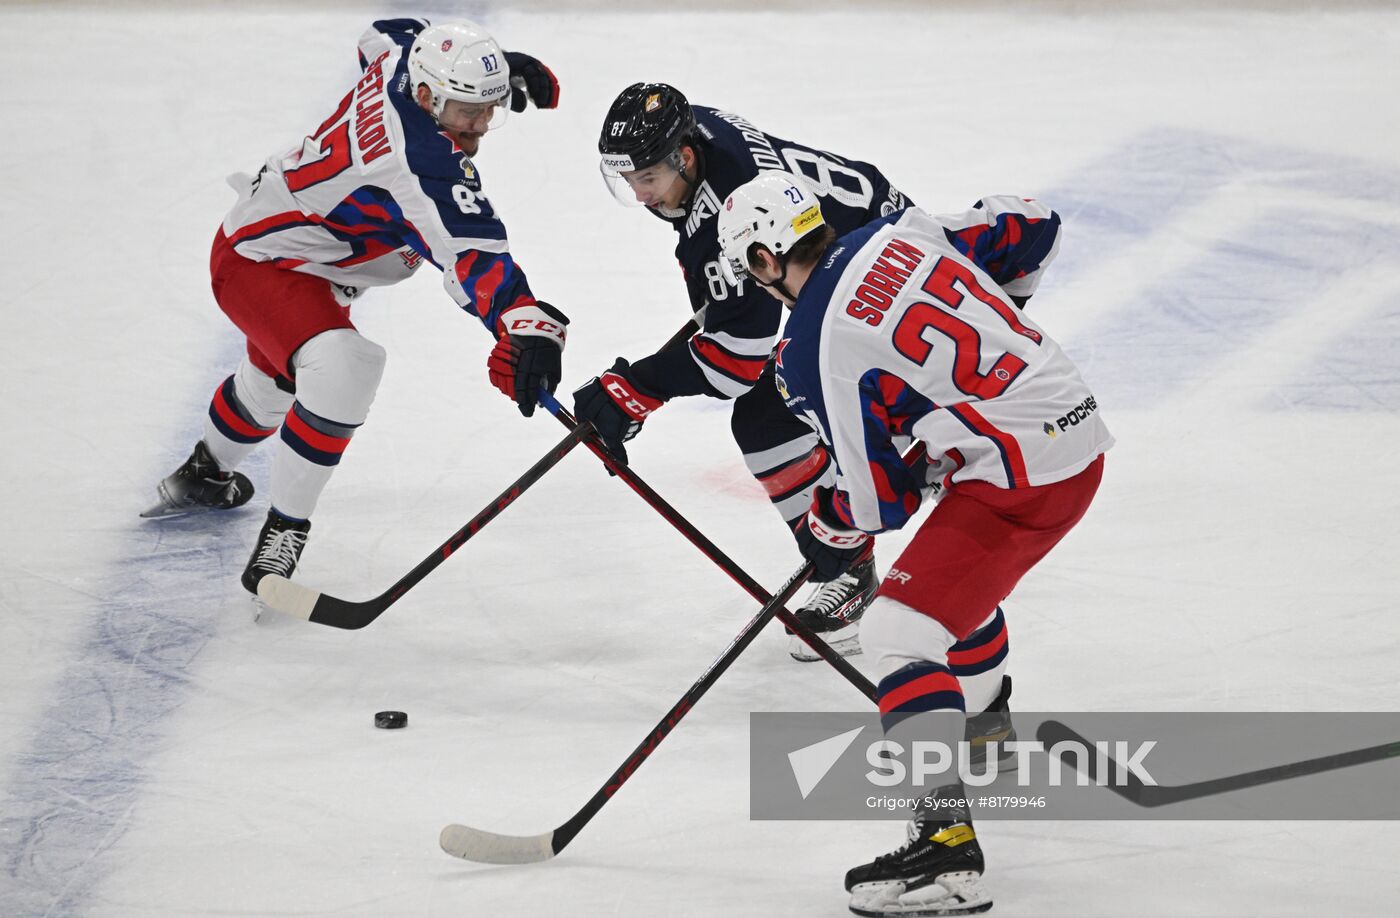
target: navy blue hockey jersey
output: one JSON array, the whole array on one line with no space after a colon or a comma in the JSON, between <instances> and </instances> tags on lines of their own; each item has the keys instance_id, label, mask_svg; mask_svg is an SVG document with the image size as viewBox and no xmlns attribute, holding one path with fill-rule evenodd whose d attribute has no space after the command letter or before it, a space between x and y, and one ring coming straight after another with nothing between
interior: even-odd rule
<instances>
[{"instance_id":1,"label":"navy blue hockey jersey","mask_svg":"<svg viewBox=\"0 0 1400 918\"><path fill-rule=\"evenodd\" d=\"M701 106L693 106L697 129L696 145L701 159L701 179L685 216L668 220L679 235L676 253L701 330L686 343L633 363L637 382L662 398L702 394L733 399L754 387L770 355L782 316L781 304L751 280L729 285L720 269L716 218L723 200L763 170L778 169L802 175L819 196L824 219L841 235L912 204L873 165L787 141L761 131L740 116Z\"/></svg>"}]
</instances>

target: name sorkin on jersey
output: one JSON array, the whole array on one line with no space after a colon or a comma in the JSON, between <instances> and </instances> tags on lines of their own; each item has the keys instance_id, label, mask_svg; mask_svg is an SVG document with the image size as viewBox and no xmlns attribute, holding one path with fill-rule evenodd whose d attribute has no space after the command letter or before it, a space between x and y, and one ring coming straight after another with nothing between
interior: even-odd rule
<instances>
[{"instance_id":1,"label":"name sorkin on jersey","mask_svg":"<svg viewBox=\"0 0 1400 918\"><path fill-rule=\"evenodd\" d=\"M1096 399L1091 395L1053 422L1046 422L1043 427L1044 432L1053 439L1057 434L1077 425L1082 421L1087 420L1097 409Z\"/></svg>"},{"instance_id":2,"label":"name sorkin on jersey","mask_svg":"<svg viewBox=\"0 0 1400 918\"><path fill-rule=\"evenodd\" d=\"M865 275L846 308L846 314L877 328L883 321L888 310L908 280L926 257L925 253L907 241L894 238L883 249Z\"/></svg>"}]
</instances>

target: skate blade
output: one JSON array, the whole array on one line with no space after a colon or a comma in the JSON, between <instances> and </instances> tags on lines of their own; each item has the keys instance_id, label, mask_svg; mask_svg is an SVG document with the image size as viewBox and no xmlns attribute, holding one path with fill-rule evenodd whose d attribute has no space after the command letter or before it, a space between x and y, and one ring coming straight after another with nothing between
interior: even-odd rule
<instances>
[{"instance_id":1,"label":"skate blade","mask_svg":"<svg viewBox=\"0 0 1400 918\"><path fill-rule=\"evenodd\" d=\"M902 881L859 884L851 890L851 898L848 908L852 913L870 918L935 918L982 913L992 909L993 902L979 875L971 872L958 872L942 875L933 885L907 892ZM934 890L942 891L943 895L928 897Z\"/></svg>"},{"instance_id":2,"label":"skate blade","mask_svg":"<svg viewBox=\"0 0 1400 918\"><path fill-rule=\"evenodd\" d=\"M834 640L829 640L818 634L840 657L846 657L862 654L858 631L854 626L849 626L832 634L841 635L848 631L852 633L848 636L838 637ZM812 662L822 659L812 648L795 635L791 635L789 653L792 658L799 662Z\"/></svg>"},{"instance_id":3,"label":"skate blade","mask_svg":"<svg viewBox=\"0 0 1400 918\"><path fill-rule=\"evenodd\" d=\"M184 515L204 509L209 509L197 505L185 506L173 506L163 501L140 513L140 518L149 519L164 517Z\"/></svg>"}]
</instances>

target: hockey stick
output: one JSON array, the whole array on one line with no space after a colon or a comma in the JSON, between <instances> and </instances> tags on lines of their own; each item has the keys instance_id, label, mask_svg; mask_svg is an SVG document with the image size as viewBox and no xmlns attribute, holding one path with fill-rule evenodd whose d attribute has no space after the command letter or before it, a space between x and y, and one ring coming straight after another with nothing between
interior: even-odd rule
<instances>
[{"instance_id":1,"label":"hockey stick","mask_svg":"<svg viewBox=\"0 0 1400 918\"><path fill-rule=\"evenodd\" d=\"M1108 788L1138 806L1157 807L1239 790L1400 756L1400 742L1384 744L1194 783L1171 786L1145 784L1131 769L1126 769L1126 783L1121 785L1109 781ZM1049 749L1059 742L1072 742L1090 750L1095 748L1088 740L1062 723L1051 720L1043 723L1037 731L1036 738ZM1076 756L1076 768L1082 768L1092 782L1097 783L1095 756ZM1124 774L1115 762L1106 759L1106 767L1109 771Z\"/></svg>"},{"instance_id":2,"label":"hockey stick","mask_svg":"<svg viewBox=\"0 0 1400 918\"><path fill-rule=\"evenodd\" d=\"M570 429L569 434L476 516L388 590L376 597L358 603L325 594L276 574L265 575L259 582L257 596L266 606L286 615L337 628L356 630L366 627L510 504L592 432L591 426L581 426L571 416L565 423ZM696 328L694 321L687 321L663 347L670 347L686 339ZM563 409L547 390L540 389L540 400L556 417Z\"/></svg>"},{"instance_id":3,"label":"hockey stick","mask_svg":"<svg viewBox=\"0 0 1400 918\"><path fill-rule=\"evenodd\" d=\"M811 563L807 563L789 579L710 665L612 775L574 816L552 831L532 836L502 835L459 824L447 825L440 834L440 845L447 854L471 861L494 864L524 864L549 860L563 850L570 842L639 768L781 608L798 590L812 573Z\"/></svg>"},{"instance_id":4,"label":"hockey stick","mask_svg":"<svg viewBox=\"0 0 1400 918\"><path fill-rule=\"evenodd\" d=\"M624 463L617 459L591 428L585 444L614 473L753 598L764 605L773 599L760 585ZM829 645L780 604L776 614L780 621L871 701L875 701L875 686ZM540 404L567 426L574 429L579 423L553 396L541 391ZM911 464L924 455L924 446L919 442L904 459Z\"/></svg>"},{"instance_id":5,"label":"hockey stick","mask_svg":"<svg viewBox=\"0 0 1400 918\"><path fill-rule=\"evenodd\" d=\"M561 460L592 432L591 426L581 424L572 428L568 434L471 520L385 592L373 598L359 602L349 601L325 594L279 575L268 574L258 583L258 598L271 608L284 614L316 623L349 630L361 629L368 625L438 566Z\"/></svg>"}]
</instances>

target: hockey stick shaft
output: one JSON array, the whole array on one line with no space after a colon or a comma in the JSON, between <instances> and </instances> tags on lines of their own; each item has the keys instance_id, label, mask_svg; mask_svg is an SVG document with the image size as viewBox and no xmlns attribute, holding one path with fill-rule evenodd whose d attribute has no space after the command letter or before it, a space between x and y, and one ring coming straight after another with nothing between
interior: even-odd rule
<instances>
[{"instance_id":1,"label":"hockey stick shaft","mask_svg":"<svg viewBox=\"0 0 1400 918\"><path fill-rule=\"evenodd\" d=\"M560 461L592 432L589 425L578 425L475 516L385 592L373 598L358 602L345 600L319 592L276 575L265 576L259 584L258 596L269 606L283 613L319 624L350 630L362 629L372 622L454 553Z\"/></svg>"},{"instance_id":2,"label":"hockey stick shaft","mask_svg":"<svg viewBox=\"0 0 1400 918\"><path fill-rule=\"evenodd\" d=\"M571 423L569 435L477 515L417 566L381 595L362 601L349 601L325 594L277 575L267 575L259 582L258 597L267 606L287 615L316 623L349 630L361 629L372 622L483 527L589 435L592 427ZM687 339L697 327L692 319L686 322L662 348L670 347ZM553 414L562 409L547 390L540 389L540 400Z\"/></svg>"},{"instance_id":3,"label":"hockey stick shaft","mask_svg":"<svg viewBox=\"0 0 1400 918\"><path fill-rule=\"evenodd\" d=\"M585 444L616 475L753 598L764 605L773 598L768 592L624 463L617 459L590 428ZM875 686L838 653L780 604L776 612L780 621L870 700L875 701ZM542 393L540 403L571 430L580 424L556 399Z\"/></svg>"},{"instance_id":4,"label":"hockey stick shaft","mask_svg":"<svg viewBox=\"0 0 1400 918\"><path fill-rule=\"evenodd\" d=\"M526 863L546 860L561 852L631 777L756 637L784 604L790 600L812 574L811 563L806 563L773 595L637 746L623 763L574 816L551 832L536 836L505 836L455 824L443 828L439 842L444 851L460 858L487 863Z\"/></svg>"},{"instance_id":5,"label":"hockey stick shaft","mask_svg":"<svg viewBox=\"0 0 1400 918\"><path fill-rule=\"evenodd\" d=\"M1131 802L1143 807L1157 807L1245 789L1400 756L1400 742L1393 742L1194 783L1172 786L1147 784L1129 770L1122 785L1109 782L1109 788ZM1087 749L1095 748L1088 740L1064 724L1057 721L1046 721L1037 732L1037 739L1048 748L1059 742L1073 742ZM1097 782L1098 778L1094 756L1087 756L1083 767L1090 780ZM1106 766L1110 772L1124 772L1110 759Z\"/></svg>"}]
</instances>

